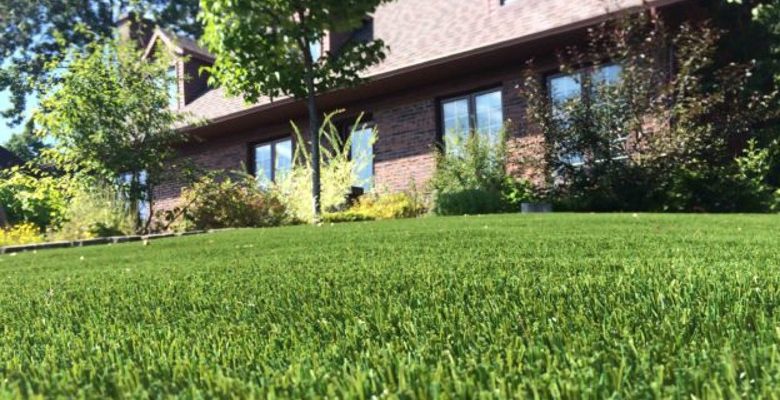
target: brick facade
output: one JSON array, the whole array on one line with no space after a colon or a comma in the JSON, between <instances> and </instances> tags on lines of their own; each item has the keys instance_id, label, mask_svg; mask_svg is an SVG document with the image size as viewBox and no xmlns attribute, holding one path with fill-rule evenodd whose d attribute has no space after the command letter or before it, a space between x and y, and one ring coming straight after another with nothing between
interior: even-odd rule
<instances>
[{"instance_id":1,"label":"brick facade","mask_svg":"<svg viewBox=\"0 0 780 400\"><path fill-rule=\"evenodd\" d=\"M374 146L375 156L375 185L377 189L384 191L398 191L403 190L413 183L419 187L429 179L434 169L434 147L437 139L436 108L436 103L432 98L374 111L374 119L378 132L378 139Z\"/></svg>"},{"instance_id":2,"label":"brick facade","mask_svg":"<svg viewBox=\"0 0 780 400\"><path fill-rule=\"evenodd\" d=\"M487 87L500 87L502 92L503 112L510 129L510 151L515 164L511 167L520 177L537 180L540 176L537 169L521 167L518 163L521 159L523 165L536 165L528 160L541 161L541 137L527 132L525 118L525 102L520 89L522 68L517 67L464 78L456 82L434 85L417 91L400 93L378 101L347 105L347 109L354 114L361 112L370 113L378 133L377 141L374 146L374 170L375 188L379 191L395 192L408 189L412 185L424 192L435 167L435 153L441 133L439 108L441 99L459 94L482 90ZM182 150L184 158L201 168L214 171L227 171L243 169L249 161L248 155L252 144L290 134L289 125L278 124L270 127L260 126L245 132L189 144ZM167 209L175 206L181 189L181 183L170 182L157 188L158 209ZM306 120L296 121L298 126L306 126Z\"/></svg>"},{"instance_id":3,"label":"brick facade","mask_svg":"<svg viewBox=\"0 0 780 400\"><path fill-rule=\"evenodd\" d=\"M375 189L382 191L401 191L413 184L422 191L435 169L435 150L441 135L440 106L442 99L497 88L501 88L503 115L509 125L510 170L514 175L539 183L543 180L543 137L527 122L521 77L528 61L534 59L541 77L556 70L555 51L584 40L588 27L609 17L602 1L588 0L576 5L564 0L553 0L546 2L518 2L502 8L499 0L458 0L455 7L452 0L397 0L381 7L374 15L374 29L378 38L384 39L391 49L387 61L369 71L369 81L360 87L325 94L318 100L322 111L345 109L347 116L365 112L371 115L378 131L378 139L374 147L374 169ZM227 96L221 88L207 89L205 76L198 75L204 59L202 50L192 43L181 41L182 51L201 55L193 61L180 65L180 71L190 78L182 83L182 110L210 121L205 126L193 128L190 133L196 140L180 149L183 158L206 170L236 170L248 164L250 145L292 134L289 121L294 119L299 127L307 127L303 105L290 99L262 99L253 105ZM181 183L167 183L157 188L158 210L174 206L181 189ZM662 1L624 0L618 8L634 7ZM456 19L460 24L442 23ZM664 0L667 5L679 0Z\"/></svg>"}]
</instances>

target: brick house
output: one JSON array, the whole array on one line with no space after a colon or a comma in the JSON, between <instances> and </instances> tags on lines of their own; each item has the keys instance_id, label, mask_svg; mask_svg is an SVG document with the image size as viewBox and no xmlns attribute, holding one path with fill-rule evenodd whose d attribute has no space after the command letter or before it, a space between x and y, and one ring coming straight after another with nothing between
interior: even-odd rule
<instances>
[{"instance_id":1,"label":"brick house","mask_svg":"<svg viewBox=\"0 0 780 400\"><path fill-rule=\"evenodd\" d=\"M527 60L534 59L540 76L546 77L552 92L572 93L569 80L557 74L555 51L582 41L588 28L613 17L614 13L649 8L683 18L692 12L691 3L681 0L582 0L575 2L568 0L396 0L382 6L354 32L329 35L316 52L335 51L346 39L381 38L389 46L388 59L366 73L367 82L358 87L339 90L319 96L318 103L322 111L344 109L341 123L346 125L362 112L378 132L378 140L369 151L375 160L360 174L372 176L374 188L391 191L403 190L414 182L420 188L433 173L436 146L450 128L456 125L467 125L479 132L493 132L508 121L511 148L525 156L541 156L541 137L525 124L524 100L520 85ZM148 41L147 52L160 40L175 53L184 57L171 72L179 78L177 87L171 88L176 108L205 120L206 124L184 128L192 139L180 148L182 156L209 170L234 170L246 167L252 173L261 169L272 179L278 169L289 167L293 143L290 122L306 128L305 104L289 99L264 99L255 104L247 104L242 99L227 97L222 89L209 87L200 66L212 64L214 57L192 41L157 30ZM181 184L171 182L156 188L158 207L164 209L175 205L181 190ZM535 170L517 171L533 179ZM607 66L601 73L609 75L611 71Z\"/></svg>"}]
</instances>

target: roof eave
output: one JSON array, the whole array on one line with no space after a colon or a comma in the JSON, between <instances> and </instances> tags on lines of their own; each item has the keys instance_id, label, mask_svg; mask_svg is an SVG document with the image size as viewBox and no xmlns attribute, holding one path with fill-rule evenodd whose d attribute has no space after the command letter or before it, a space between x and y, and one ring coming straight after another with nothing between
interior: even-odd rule
<instances>
[{"instance_id":1,"label":"roof eave","mask_svg":"<svg viewBox=\"0 0 780 400\"><path fill-rule=\"evenodd\" d=\"M691 0L658 0L649 2L639 6L631 7L607 13L591 18L579 21L536 33L464 51L373 75L366 77L368 82L375 82L397 77L417 71L486 53L525 44L534 41L568 33L582 29L613 19L616 15L635 12L640 10L667 6L677 3L682 3ZM246 109L214 118L206 119L208 125L218 124L248 115L272 110L275 108L301 101L289 98L273 102L253 106ZM193 131L203 126L188 126L181 129L184 131ZM344 89L337 89L329 93L337 92Z\"/></svg>"}]
</instances>

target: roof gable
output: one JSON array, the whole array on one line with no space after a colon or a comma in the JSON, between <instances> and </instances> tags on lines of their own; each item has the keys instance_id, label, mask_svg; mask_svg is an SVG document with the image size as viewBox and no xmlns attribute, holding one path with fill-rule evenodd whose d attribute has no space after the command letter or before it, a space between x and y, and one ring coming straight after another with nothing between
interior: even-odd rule
<instances>
[{"instance_id":1,"label":"roof gable","mask_svg":"<svg viewBox=\"0 0 780 400\"><path fill-rule=\"evenodd\" d=\"M163 43L171 52L178 56L192 56L208 62L213 62L215 57L195 41L189 38L174 34L161 28L156 28L148 43L144 51L143 57L148 59L154 52L158 41Z\"/></svg>"}]
</instances>

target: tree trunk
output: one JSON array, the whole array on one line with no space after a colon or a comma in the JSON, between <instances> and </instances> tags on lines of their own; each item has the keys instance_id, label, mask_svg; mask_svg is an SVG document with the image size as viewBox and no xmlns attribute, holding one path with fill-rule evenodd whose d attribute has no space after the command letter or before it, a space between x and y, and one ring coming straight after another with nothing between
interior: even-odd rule
<instances>
[{"instance_id":1,"label":"tree trunk","mask_svg":"<svg viewBox=\"0 0 780 400\"><path fill-rule=\"evenodd\" d=\"M311 139L312 194L314 223L320 222L321 212L320 149L319 120L316 98L317 92L315 82L315 61L312 56L309 44L309 39L310 35L303 35L297 38L297 43L303 55L303 59L305 70L305 81L307 97L307 105L309 120L309 131ZM307 18L306 9L300 8L296 12L300 26L303 32L306 32Z\"/></svg>"},{"instance_id":2,"label":"tree trunk","mask_svg":"<svg viewBox=\"0 0 780 400\"><path fill-rule=\"evenodd\" d=\"M2 205L0 205L0 228L5 228L8 223L7 215Z\"/></svg>"},{"instance_id":3,"label":"tree trunk","mask_svg":"<svg viewBox=\"0 0 780 400\"><path fill-rule=\"evenodd\" d=\"M315 95L312 89L308 97L309 130L311 137L311 156L312 178L312 193L314 220L315 223L319 222L321 215L321 190L320 167L320 148L319 119Z\"/></svg>"}]
</instances>

